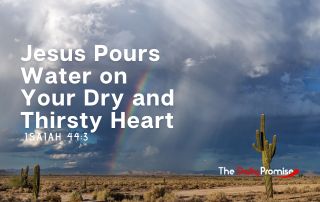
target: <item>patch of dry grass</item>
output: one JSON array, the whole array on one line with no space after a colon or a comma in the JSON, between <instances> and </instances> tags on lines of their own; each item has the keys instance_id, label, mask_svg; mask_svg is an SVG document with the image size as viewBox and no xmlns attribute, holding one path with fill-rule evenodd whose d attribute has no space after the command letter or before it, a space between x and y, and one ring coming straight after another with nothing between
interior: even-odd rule
<instances>
[{"instance_id":1,"label":"patch of dry grass","mask_svg":"<svg viewBox=\"0 0 320 202\"><path fill-rule=\"evenodd\" d=\"M210 194L210 195L206 197L206 202L227 202L231 201L231 200L227 198L226 194L223 192L218 192L216 193Z\"/></svg>"}]
</instances>

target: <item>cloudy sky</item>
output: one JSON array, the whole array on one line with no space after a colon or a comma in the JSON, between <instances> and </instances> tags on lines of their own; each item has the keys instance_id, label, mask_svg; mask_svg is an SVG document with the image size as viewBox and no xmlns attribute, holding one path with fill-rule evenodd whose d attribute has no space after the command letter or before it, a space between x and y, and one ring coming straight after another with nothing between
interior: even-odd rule
<instances>
[{"instance_id":1,"label":"cloudy sky","mask_svg":"<svg viewBox=\"0 0 320 202\"><path fill-rule=\"evenodd\" d=\"M209 0L187 1L155 0L145 1L107 0L79 1L75 0L27 1L0 0L0 155L0 169L18 168L28 164L41 163L42 167L56 169L60 168L71 169L76 172L105 173L116 173L126 171L163 171L180 172L210 170L216 170L218 166L235 167L239 165L252 167L260 165L260 155L250 146L255 140L255 131L259 126L259 114L263 112L267 117L267 136L278 134L278 148L272 166L277 167L297 168L308 171L319 171L320 145L320 1L275 1L253 1ZM40 111L44 113L54 111L70 115L86 112L93 115L101 115L110 113L110 106L85 108L79 103L75 103L70 107L26 107L20 89L29 89L33 86L25 86L20 70L21 66L43 66L56 72L62 67L70 71L91 71L95 74L87 86L77 85L39 85L36 90L47 93L68 92L81 93L85 87L95 89L101 92L123 92L127 95L118 112L125 111L128 102L135 89L141 75L148 70L148 78L143 92L166 92L171 88L175 90L175 107L157 107L135 108L134 116L159 115L169 112L174 113L174 129L127 129L119 142L120 129L110 129L110 117L104 115L103 123L88 144L61 142L57 144L29 143L23 141L24 134L23 119L20 115L20 111ZM95 44L102 44L114 48L155 48L159 50L161 58L159 62L111 62L107 60L99 62L93 62L93 48ZM52 48L84 48L88 56L85 62L67 62L45 63L36 62L22 63L20 57L25 55L27 44L46 50ZM128 85L102 85L97 82L97 77L101 71L125 70L128 77ZM42 129L31 129L36 132Z\"/></svg>"}]
</instances>

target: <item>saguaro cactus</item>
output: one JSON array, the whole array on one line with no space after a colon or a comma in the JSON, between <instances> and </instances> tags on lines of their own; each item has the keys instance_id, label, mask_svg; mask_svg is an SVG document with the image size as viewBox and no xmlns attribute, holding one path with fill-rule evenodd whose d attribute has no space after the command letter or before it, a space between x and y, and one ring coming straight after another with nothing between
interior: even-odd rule
<instances>
[{"instance_id":1,"label":"saguaro cactus","mask_svg":"<svg viewBox=\"0 0 320 202\"><path fill-rule=\"evenodd\" d=\"M261 153L262 155L262 164L265 169L270 169L270 164L272 159L275 154L276 150L276 135L273 136L272 142L270 145L266 138L265 129L265 115L261 113L260 122L260 130L256 130L256 143L253 143L253 147L256 151ZM266 173L264 176L267 198L273 198L273 191L272 176Z\"/></svg>"},{"instance_id":2,"label":"saguaro cactus","mask_svg":"<svg viewBox=\"0 0 320 202\"><path fill-rule=\"evenodd\" d=\"M35 199L37 199L39 197L40 185L40 167L39 165L35 165L34 168L33 184L33 194Z\"/></svg>"},{"instance_id":3,"label":"saguaro cactus","mask_svg":"<svg viewBox=\"0 0 320 202\"><path fill-rule=\"evenodd\" d=\"M28 185L28 178L29 166L28 165L24 171L23 167L21 170L20 176L21 184L22 187L27 187Z\"/></svg>"}]
</instances>

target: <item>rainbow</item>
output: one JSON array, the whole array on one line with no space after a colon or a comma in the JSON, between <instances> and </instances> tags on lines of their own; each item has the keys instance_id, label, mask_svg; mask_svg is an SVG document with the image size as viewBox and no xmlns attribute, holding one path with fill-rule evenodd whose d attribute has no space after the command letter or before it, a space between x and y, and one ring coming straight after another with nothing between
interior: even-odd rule
<instances>
[{"instance_id":1,"label":"rainbow","mask_svg":"<svg viewBox=\"0 0 320 202\"><path fill-rule=\"evenodd\" d=\"M115 142L113 150L112 155L111 161L108 163L109 171L113 171L115 169L118 155L120 148L128 130L127 128L120 128L118 133L117 133ZM140 77L137 82L134 89L134 94L138 93L142 93L145 91L146 85L150 76L151 72L151 67L145 70ZM136 111L136 107L133 104L133 97L132 97L127 104L125 112L126 112L126 117L132 116L135 112Z\"/></svg>"}]
</instances>

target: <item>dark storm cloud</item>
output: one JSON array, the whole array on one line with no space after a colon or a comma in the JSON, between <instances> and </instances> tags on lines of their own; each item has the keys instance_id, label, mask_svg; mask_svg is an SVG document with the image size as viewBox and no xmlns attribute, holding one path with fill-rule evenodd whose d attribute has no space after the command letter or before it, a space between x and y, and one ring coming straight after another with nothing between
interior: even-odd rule
<instances>
[{"instance_id":1,"label":"dark storm cloud","mask_svg":"<svg viewBox=\"0 0 320 202\"><path fill-rule=\"evenodd\" d=\"M25 107L19 90L22 86L20 72L15 69L21 65L18 58L25 50L25 44L32 44L42 48L85 48L88 58L85 63L43 63L33 65L46 65L50 67L64 67L70 70L92 70L95 75L87 86L38 86L39 91L54 92L76 92L81 98L83 87L92 88L102 92L124 92L127 96L118 111L125 110L129 98L134 92L136 83L141 75L148 67L153 66L145 92L167 92L169 88L175 88L175 106L171 108L138 108L134 115L160 115L169 111L174 112L174 129L144 130L140 129L128 130L117 154L116 168L113 172L128 170L167 170L176 171L214 169L222 164L235 165L242 163L249 165L259 163L258 155L251 147L255 137L255 131L259 126L259 113L264 112L267 116L268 137L275 133L279 135L278 152L279 160L274 160L276 165L294 165L295 157L299 157L305 164L303 169L315 169L314 163L310 159L309 151L313 151L319 148L319 93L316 81L310 80L310 73L319 67L318 46L320 42L319 14L320 6L317 1L247 1L168 1L105 1L91 3L35 1L26 5L7 1L0 3L1 15L8 20L0 22L4 30L0 40L8 44L0 49L0 55L3 62L1 69L1 95L0 104L6 108L1 108L1 113L6 115L1 124L1 137L7 139L11 130L21 131L21 119L16 116ZM75 144L55 145L42 145L38 147L20 147L16 138L17 145L2 151L41 151L42 158L58 163L58 167L74 168L83 171L106 171L112 158L118 129L110 129L110 117L104 116L103 123L97 132L97 142L81 147ZM104 44L114 48L156 48L160 50L161 60L156 63L131 63L103 61L98 63L91 61L93 44ZM127 71L129 85L107 86L99 84L96 76L102 71L113 71L119 69ZM53 109L66 115L77 114L83 111L95 115L110 113L110 107L83 108L80 100L69 108ZM52 111L52 107L41 108L42 112ZM42 12L34 12L40 7ZM15 73L8 74L13 68ZM18 138L17 134L9 137Z\"/></svg>"}]
</instances>

